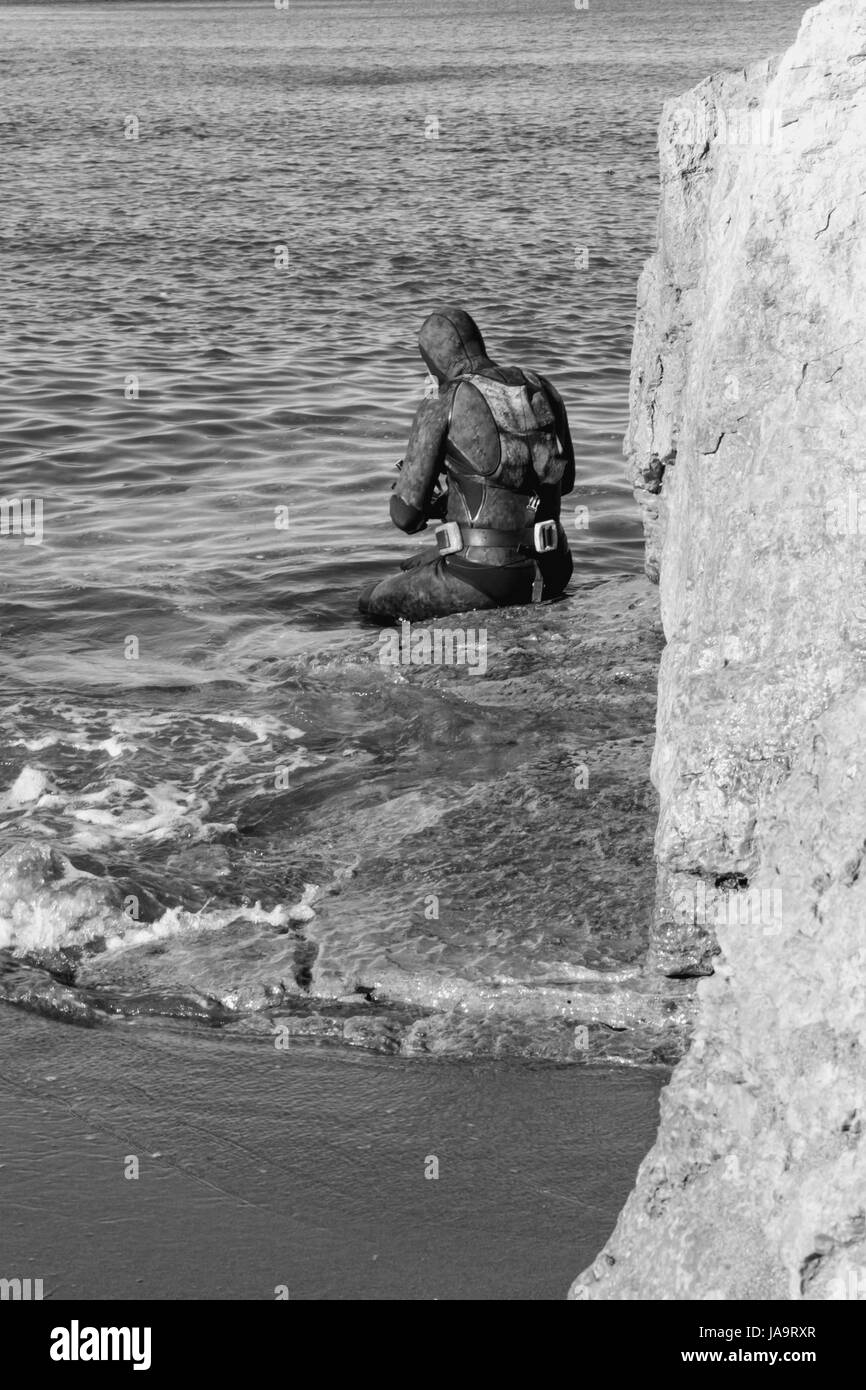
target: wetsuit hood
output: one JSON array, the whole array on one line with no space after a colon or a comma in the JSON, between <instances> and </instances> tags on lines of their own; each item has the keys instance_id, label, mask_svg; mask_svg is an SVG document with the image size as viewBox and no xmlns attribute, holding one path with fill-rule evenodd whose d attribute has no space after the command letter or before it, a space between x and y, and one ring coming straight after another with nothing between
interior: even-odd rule
<instances>
[{"instance_id":1,"label":"wetsuit hood","mask_svg":"<svg viewBox=\"0 0 866 1390\"><path fill-rule=\"evenodd\" d=\"M458 306L446 306L431 313L422 325L419 335L419 348L423 359L432 373L442 382L476 371L488 361L484 341L480 331L471 316Z\"/></svg>"}]
</instances>

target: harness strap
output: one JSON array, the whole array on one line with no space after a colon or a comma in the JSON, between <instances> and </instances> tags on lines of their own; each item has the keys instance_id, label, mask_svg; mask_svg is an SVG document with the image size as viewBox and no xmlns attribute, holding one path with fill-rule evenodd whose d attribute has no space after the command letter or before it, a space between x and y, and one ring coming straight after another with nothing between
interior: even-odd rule
<instances>
[{"instance_id":1,"label":"harness strap","mask_svg":"<svg viewBox=\"0 0 866 1390\"><path fill-rule=\"evenodd\" d=\"M494 528L467 526L464 522L461 526L465 548L495 547L516 548L524 546L532 547L534 539L534 526L529 526L519 530L502 530Z\"/></svg>"},{"instance_id":2,"label":"harness strap","mask_svg":"<svg viewBox=\"0 0 866 1390\"><path fill-rule=\"evenodd\" d=\"M449 555L475 548L527 549L535 553L547 553L556 549L558 544L558 527L555 520L550 520L511 530L483 527L455 521L445 522L436 528L436 542L441 554Z\"/></svg>"}]
</instances>

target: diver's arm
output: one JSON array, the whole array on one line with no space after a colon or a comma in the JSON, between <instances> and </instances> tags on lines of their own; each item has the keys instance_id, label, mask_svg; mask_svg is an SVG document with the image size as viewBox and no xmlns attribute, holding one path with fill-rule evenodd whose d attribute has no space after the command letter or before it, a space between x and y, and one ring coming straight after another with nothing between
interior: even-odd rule
<instances>
[{"instance_id":1,"label":"diver's arm","mask_svg":"<svg viewBox=\"0 0 866 1390\"><path fill-rule=\"evenodd\" d=\"M433 491L439 474L444 464L450 402L450 393L424 400L416 413L411 429L404 462L391 497L390 510L392 522L400 529L411 534L424 530L429 517Z\"/></svg>"},{"instance_id":2,"label":"diver's arm","mask_svg":"<svg viewBox=\"0 0 866 1390\"><path fill-rule=\"evenodd\" d=\"M561 493L566 494L572 492L575 482L575 461L573 444L570 432L565 404L561 396L554 386L545 377L539 377L553 411L557 435L566 460L566 464L561 483Z\"/></svg>"}]
</instances>

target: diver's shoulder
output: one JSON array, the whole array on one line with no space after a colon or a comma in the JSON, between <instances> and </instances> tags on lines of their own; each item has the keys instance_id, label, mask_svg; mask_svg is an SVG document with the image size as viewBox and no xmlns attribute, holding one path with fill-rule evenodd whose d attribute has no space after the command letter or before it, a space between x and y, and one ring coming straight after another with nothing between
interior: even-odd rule
<instances>
[{"instance_id":1,"label":"diver's shoulder","mask_svg":"<svg viewBox=\"0 0 866 1390\"><path fill-rule=\"evenodd\" d=\"M472 375L508 386L521 386L526 384L527 374L521 367L491 362L484 369ZM463 380L471 381L473 377L467 377Z\"/></svg>"},{"instance_id":2,"label":"diver's shoulder","mask_svg":"<svg viewBox=\"0 0 866 1390\"><path fill-rule=\"evenodd\" d=\"M417 407L415 413L415 420L433 420L445 410L447 411L447 406L453 393L451 389L443 387L437 393L424 397Z\"/></svg>"}]
</instances>

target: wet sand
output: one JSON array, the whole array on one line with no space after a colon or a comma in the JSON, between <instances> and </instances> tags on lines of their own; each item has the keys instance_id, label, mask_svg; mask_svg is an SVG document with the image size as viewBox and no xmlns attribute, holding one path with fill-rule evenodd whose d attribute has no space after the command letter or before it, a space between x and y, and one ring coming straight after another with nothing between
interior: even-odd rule
<instances>
[{"instance_id":1,"label":"wet sand","mask_svg":"<svg viewBox=\"0 0 866 1390\"><path fill-rule=\"evenodd\" d=\"M293 1044L283 1052L263 1037L242 1039L215 1030L123 1022L84 1030L4 1007L0 1095L4 1117L0 1154L0 1277L42 1278L47 1299L273 1299L282 1285L291 1299L560 1299L609 1234L655 1132L662 1070L389 1058Z\"/></svg>"}]
</instances>

